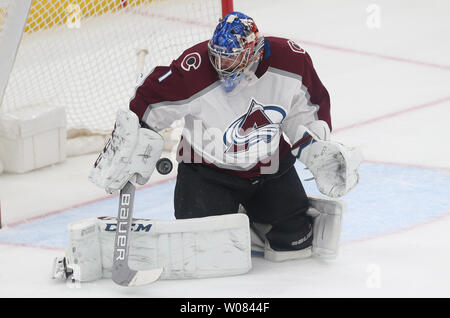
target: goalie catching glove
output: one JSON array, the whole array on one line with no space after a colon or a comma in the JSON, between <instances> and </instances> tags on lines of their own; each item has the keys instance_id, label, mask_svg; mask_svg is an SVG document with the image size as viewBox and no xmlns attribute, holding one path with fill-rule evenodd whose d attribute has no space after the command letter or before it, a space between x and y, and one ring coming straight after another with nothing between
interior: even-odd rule
<instances>
[{"instance_id":1,"label":"goalie catching glove","mask_svg":"<svg viewBox=\"0 0 450 318\"><path fill-rule=\"evenodd\" d=\"M93 183L104 189L109 193L113 193L119 190L129 181L134 181L141 185L145 184L149 179L163 150L164 142L163 138L159 134L152 130L140 127L138 118L136 114L128 110L119 110L117 114L115 126L113 133L95 163L93 168L90 173L89 178ZM135 180L132 179L136 176Z\"/></svg>"},{"instance_id":2,"label":"goalie catching glove","mask_svg":"<svg viewBox=\"0 0 450 318\"><path fill-rule=\"evenodd\" d=\"M358 184L359 180L358 168L362 160L362 152L357 148L345 146L337 142L329 140L330 131L327 124L322 121L317 121L308 127L303 126L299 126L297 142L292 147L292 152L296 158L304 164L311 172L315 179L318 190L323 194L333 198L340 197L346 194Z\"/></svg>"}]
</instances>

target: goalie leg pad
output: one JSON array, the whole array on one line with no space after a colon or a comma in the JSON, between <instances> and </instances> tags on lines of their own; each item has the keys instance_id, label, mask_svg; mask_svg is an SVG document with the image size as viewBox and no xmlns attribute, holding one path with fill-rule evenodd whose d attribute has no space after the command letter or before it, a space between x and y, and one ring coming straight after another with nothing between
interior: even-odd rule
<instances>
[{"instance_id":1,"label":"goalie leg pad","mask_svg":"<svg viewBox=\"0 0 450 318\"><path fill-rule=\"evenodd\" d=\"M160 279L174 279L218 277L243 274L251 270L251 248L248 217L242 213L200 218L169 221L156 221L145 219L134 219L130 235L129 267L136 270L146 270L156 268L164 268ZM88 281L104 277L109 279L112 275L113 253L114 241L117 222L116 218L108 217L88 221L84 220L70 225L71 231L78 228L79 232L70 236L70 246L77 246L74 253L66 257L79 265L80 281ZM94 226L95 230L80 225L87 223Z\"/></svg>"},{"instance_id":2,"label":"goalie leg pad","mask_svg":"<svg viewBox=\"0 0 450 318\"><path fill-rule=\"evenodd\" d=\"M68 229L69 235L69 246L66 247L65 258L66 267L71 270L73 275L72 279L83 282L96 280L102 278L102 267L101 250L99 238L99 230L98 220L95 218L91 218L75 222L70 224Z\"/></svg>"},{"instance_id":3,"label":"goalie leg pad","mask_svg":"<svg viewBox=\"0 0 450 318\"><path fill-rule=\"evenodd\" d=\"M344 201L313 196L308 196L310 207L306 213L313 218L313 235L312 246L300 250L284 251L278 251L271 248L266 236L271 229L271 225L251 222L250 230L252 245L252 250L258 252L264 252L264 258L271 261L278 262L282 261L307 258L311 256L330 259L337 258L341 234L342 222L342 216L346 209L346 205ZM244 209L241 213L245 213Z\"/></svg>"},{"instance_id":4,"label":"goalie leg pad","mask_svg":"<svg viewBox=\"0 0 450 318\"><path fill-rule=\"evenodd\" d=\"M249 223L247 216L238 214L215 216L169 221L134 220L132 228L130 243L129 266L134 269L141 270L156 268L163 268L161 279L172 279L195 278L217 277L242 274L248 272L251 267L251 257ZM110 224L114 225L115 219L101 219L101 236L104 274L105 278L111 276L114 229L112 232Z\"/></svg>"},{"instance_id":5,"label":"goalie leg pad","mask_svg":"<svg viewBox=\"0 0 450 318\"><path fill-rule=\"evenodd\" d=\"M341 234L342 222L342 216L346 209L346 205L344 201L317 197L313 196L309 196L310 208L308 209L307 214L313 217L313 236L312 251L314 256L325 258L333 258L337 257Z\"/></svg>"}]
</instances>

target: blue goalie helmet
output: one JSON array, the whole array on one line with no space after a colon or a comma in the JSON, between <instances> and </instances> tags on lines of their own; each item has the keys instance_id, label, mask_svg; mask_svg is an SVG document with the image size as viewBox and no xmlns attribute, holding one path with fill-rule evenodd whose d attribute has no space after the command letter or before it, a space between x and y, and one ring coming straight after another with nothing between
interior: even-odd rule
<instances>
[{"instance_id":1,"label":"blue goalie helmet","mask_svg":"<svg viewBox=\"0 0 450 318\"><path fill-rule=\"evenodd\" d=\"M241 74L250 68L253 64L259 60L263 53L264 39L260 34L254 20L246 15L239 12L232 12L225 16L218 24L211 39L208 44L208 49L210 60L213 66L218 73L220 79L233 88L233 83L239 78Z\"/></svg>"}]
</instances>

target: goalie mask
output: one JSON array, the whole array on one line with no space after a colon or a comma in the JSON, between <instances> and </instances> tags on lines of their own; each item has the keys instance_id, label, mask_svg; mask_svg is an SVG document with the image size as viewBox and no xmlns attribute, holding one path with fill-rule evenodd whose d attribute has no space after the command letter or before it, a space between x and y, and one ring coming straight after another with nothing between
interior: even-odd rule
<instances>
[{"instance_id":1,"label":"goalie mask","mask_svg":"<svg viewBox=\"0 0 450 318\"><path fill-rule=\"evenodd\" d=\"M208 49L210 60L213 66L218 73L220 79L224 82L226 91L231 91L239 82L241 75L250 69L253 64L259 60L263 53L264 39L259 33L258 29L253 19L239 12L233 12L224 17L217 26L211 39L208 44Z\"/></svg>"}]
</instances>

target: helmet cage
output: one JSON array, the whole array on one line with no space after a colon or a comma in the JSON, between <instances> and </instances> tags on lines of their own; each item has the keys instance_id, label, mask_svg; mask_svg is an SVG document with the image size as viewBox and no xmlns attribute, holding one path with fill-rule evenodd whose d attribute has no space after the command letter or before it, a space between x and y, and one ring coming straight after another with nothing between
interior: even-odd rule
<instances>
[{"instance_id":1,"label":"helmet cage","mask_svg":"<svg viewBox=\"0 0 450 318\"><path fill-rule=\"evenodd\" d=\"M222 48L217 45L213 46L210 41L208 44L208 48L209 56L211 63L218 74L220 79L224 80L235 76L236 77L240 74L250 65L256 60L254 54L254 42L252 45L248 45L242 49L233 49L234 52L228 53Z\"/></svg>"}]
</instances>

